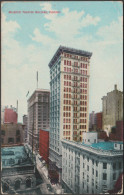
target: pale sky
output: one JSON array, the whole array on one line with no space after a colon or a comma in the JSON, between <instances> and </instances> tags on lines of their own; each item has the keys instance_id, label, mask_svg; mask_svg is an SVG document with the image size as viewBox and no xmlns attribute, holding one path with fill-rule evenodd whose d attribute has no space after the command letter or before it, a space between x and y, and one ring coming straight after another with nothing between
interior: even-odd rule
<instances>
[{"instance_id":1,"label":"pale sky","mask_svg":"<svg viewBox=\"0 0 124 195\"><path fill-rule=\"evenodd\" d=\"M119 90L123 90L123 13L123 9L121 1L93 1L95 2L87 1L53 2L33 1L35 2L28 1L30 2L6 2L2 4L2 61L2 87L1 85L2 93L2 106L9 105L16 106L17 99L19 104L19 122L22 122L22 116L27 113L27 100L36 88L36 70L39 74L39 88L50 89L50 77L48 64L49 62L60 45L88 51L93 53L90 64L90 87L89 91L90 95L90 103L89 112L95 111L96 112L102 111L102 97L114 89L114 85L117 84ZM52 10L61 12L56 14L35 13L35 11L50 11ZM9 11L21 11L21 13L9 13ZM22 11L34 11L34 13L26 13ZM30 92L28 98L26 95L28 91Z\"/></svg>"}]
</instances>

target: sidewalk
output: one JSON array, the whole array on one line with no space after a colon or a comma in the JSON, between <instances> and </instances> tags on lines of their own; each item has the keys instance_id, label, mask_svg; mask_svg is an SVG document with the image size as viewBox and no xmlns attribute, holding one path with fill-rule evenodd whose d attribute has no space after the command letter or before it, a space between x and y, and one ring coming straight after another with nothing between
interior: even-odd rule
<instances>
[{"instance_id":1,"label":"sidewalk","mask_svg":"<svg viewBox=\"0 0 124 195\"><path fill-rule=\"evenodd\" d=\"M37 164L37 168L39 172L43 175L44 181L45 179L46 184L50 184L52 189L54 190L52 191L56 194L63 194L62 191L62 187L58 184L54 184L53 186L48 178L48 170L45 166L45 165L42 164L42 162L38 163L39 164L35 163Z\"/></svg>"}]
</instances>

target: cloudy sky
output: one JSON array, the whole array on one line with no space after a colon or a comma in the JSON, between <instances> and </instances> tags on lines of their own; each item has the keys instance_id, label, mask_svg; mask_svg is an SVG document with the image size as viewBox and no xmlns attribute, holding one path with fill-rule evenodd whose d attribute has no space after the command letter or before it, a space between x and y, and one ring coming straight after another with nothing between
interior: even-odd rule
<instances>
[{"instance_id":1,"label":"cloudy sky","mask_svg":"<svg viewBox=\"0 0 124 195\"><path fill-rule=\"evenodd\" d=\"M22 116L27 113L27 99L26 95L28 91L30 92L28 98L36 88L36 71L39 71L39 88L48 89L50 88L49 82L50 80L49 69L48 64L54 54L60 45L71 47L88 51L93 53L91 60L90 67L90 112L94 111L98 112L102 110L102 103L101 98L109 92L113 90L116 83L120 91L124 88L122 83L123 77L123 23L122 19L123 15L122 5L121 1L106 1L92 2L88 1L56 2L40 2L36 1L30 2L6 2L2 4L2 87L1 85L2 93L2 106L9 105L16 106L17 99L19 103L19 121L22 122ZM49 13L49 11L58 11L61 13L55 14ZM24 13L24 11L33 11L33 13ZM12 13L15 11L20 11L20 13ZM38 10L40 13L34 13ZM40 11L46 11L46 14Z\"/></svg>"}]
</instances>

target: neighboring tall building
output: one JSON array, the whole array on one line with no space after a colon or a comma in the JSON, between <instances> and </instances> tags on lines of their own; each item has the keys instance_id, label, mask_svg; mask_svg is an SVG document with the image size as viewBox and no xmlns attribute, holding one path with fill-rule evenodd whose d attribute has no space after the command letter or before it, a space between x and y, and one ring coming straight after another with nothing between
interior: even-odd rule
<instances>
[{"instance_id":1,"label":"neighboring tall building","mask_svg":"<svg viewBox=\"0 0 124 195\"><path fill-rule=\"evenodd\" d=\"M28 141L31 146L33 145L34 150L39 150L39 130L42 129L49 129L49 119L50 101L50 92L49 90L41 89L36 89L29 99L28 100ZM32 138L33 136L33 140Z\"/></svg>"},{"instance_id":2,"label":"neighboring tall building","mask_svg":"<svg viewBox=\"0 0 124 195\"><path fill-rule=\"evenodd\" d=\"M53 169L57 170L60 174L60 181L61 179L61 169L62 167L61 162L62 155L62 151L61 141L63 137L69 140L82 141L82 131L88 131L89 119L89 72L90 60L92 53L85 51L60 46L54 55L49 64L50 72L50 146L49 157L50 163L49 170Z\"/></svg>"},{"instance_id":3,"label":"neighboring tall building","mask_svg":"<svg viewBox=\"0 0 124 195\"><path fill-rule=\"evenodd\" d=\"M117 91L117 86L116 84L114 90L108 93L107 92L107 96L103 96L102 100L103 114L103 118L102 123L104 124L102 124L104 131L107 128L109 132L111 132L111 128L115 126L116 126L116 121L123 120L123 92L122 92L118 90Z\"/></svg>"},{"instance_id":4,"label":"neighboring tall building","mask_svg":"<svg viewBox=\"0 0 124 195\"><path fill-rule=\"evenodd\" d=\"M19 123L15 124L16 123L3 123L5 124L1 125L1 140L2 146L6 146L19 145L24 143L23 136L24 138L24 125L23 125Z\"/></svg>"},{"instance_id":5,"label":"neighboring tall building","mask_svg":"<svg viewBox=\"0 0 124 195\"><path fill-rule=\"evenodd\" d=\"M89 118L89 129L91 130L96 129L96 116L95 111L92 111L92 113L90 113Z\"/></svg>"},{"instance_id":6,"label":"neighboring tall building","mask_svg":"<svg viewBox=\"0 0 124 195\"><path fill-rule=\"evenodd\" d=\"M8 106L6 107L2 110L3 123L15 123L16 125L18 118L17 109L11 106L10 107L9 109Z\"/></svg>"},{"instance_id":7,"label":"neighboring tall building","mask_svg":"<svg viewBox=\"0 0 124 195\"><path fill-rule=\"evenodd\" d=\"M96 130L101 130L102 128L102 112L98 112L100 113L96 113Z\"/></svg>"},{"instance_id":8,"label":"neighboring tall building","mask_svg":"<svg viewBox=\"0 0 124 195\"><path fill-rule=\"evenodd\" d=\"M28 119L27 115L23 115L23 119L24 129L24 141L26 142L27 141L28 127Z\"/></svg>"},{"instance_id":9,"label":"neighboring tall building","mask_svg":"<svg viewBox=\"0 0 124 195\"><path fill-rule=\"evenodd\" d=\"M49 161L49 130L40 130L39 133L39 152L40 156L42 156L44 160L45 160L48 165Z\"/></svg>"},{"instance_id":10,"label":"neighboring tall building","mask_svg":"<svg viewBox=\"0 0 124 195\"><path fill-rule=\"evenodd\" d=\"M84 138L83 143L78 143L64 139L62 141L62 188L63 186L65 192L67 193L76 194L96 194L105 193L113 189L116 182L120 176L123 172L123 142L99 142L97 139L97 133L95 132L87 132L89 133L84 133L83 140Z\"/></svg>"}]
</instances>

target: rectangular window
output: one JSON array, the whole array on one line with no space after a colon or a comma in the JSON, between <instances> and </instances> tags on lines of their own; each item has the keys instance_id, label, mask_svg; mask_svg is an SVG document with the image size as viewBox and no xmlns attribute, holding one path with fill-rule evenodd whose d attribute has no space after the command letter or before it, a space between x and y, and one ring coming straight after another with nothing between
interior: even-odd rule
<instances>
[{"instance_id":1,"label":"rectangular window","mask_svg":"<svg viewBox=\"0 0 124 195\"><path fill-rule=\"evenodd\" d=\"M94 169L92 169L92 173L94 176Z\"/></svg>"},{"instance_id":2,"label":"rectangular window","mask_svg":"<svg viewBox=\"0 0 124 195\"><path fill-rule=\"evenodd\" d=\"M1 135L5 135L5 130L1 130Z\"/></svg>"},{"instance_id":3,"label":"rectangular window","mask_svg":"<svg viewBox=\"0 0 124 195\"><path fill-rule=\"evenodd\" d=\"M16 130L16 135L20 135L20 130Z\"/></svg>"},{"instance_id":4,"label":"rectangular window","mask_svg":"<svg viewBox=\"0 0 124 195\"><path fill-rule=\"evenodd\" d=\"M103 169L107 169L107 163L103 163Z\"/></svg>"},{"instance_id":5,"label":"rectangular window","mask_svg":"<svg viewBox=\"0 0 124 195\"><path fill-rule=\"evenodd\" d=\"M5 139L1 138L1 143L4 144L4 140Z\"/></svg>"},{"instance_id":6,"label":"rectangular window","mask_svg":"<svg viewBox=\"0 0 124 195\"><path fill-rule=\"evenodd\" d=\"M120 161L119 163L119 169L123 168L122 167L122 163Z\"/></svg>"},{"instance_id":7,"label":"rectangular window","mask_svg":"<svg viewBox=\"0 0 124 195\"><path fill-rule=\"evenodd\" d=\"M16 139L17 144L19 141L20 143L20 137L19 137L17 138Z\"/></svg>"},{"instance_id":8,"label":"rectangular window","mask_svg":"<svg viewBox=\"0 0 124 195\"><path fill-rule=\"evenodd\" d=\"M113 173L113 180L116 180L116 173Z\"/></svg>"},{"instance_id":9,"label":"rectangular window","mask_svg":"<svg viewBox=\"0 0 124 195\"><path fill-rule=\"evenodd\" d=\"M98 171L96 169L96 177L98 177Z\"/></svg>"},{"instance_id":10,"label":"rectangular window","mask_svg":"<svg viewBox=\"0 0 124 195\"><path fill-rule=\"evenodd\" d=\"M107 174L105 173L103 173L103 180L107 180Z\"/></svg>"},{"instance_id":11,"label":"rectangular window","mask_svg":"<svg viewBox=\"0 0 124 195\"><path fill-rule=\"evenodd\" d=\"M8 143L14 143L14 138L8 138Z\"/></svg>"},{"instance_id":12,"label":"rectangular window","mask_svg":"<svg viewBox=\"0 0 124 195\"><path fill-rule=\"evenodd\" d=\"M116 163L113 163L113 168L115 171L116 167Z\"/></svg>"}]
</instances>

